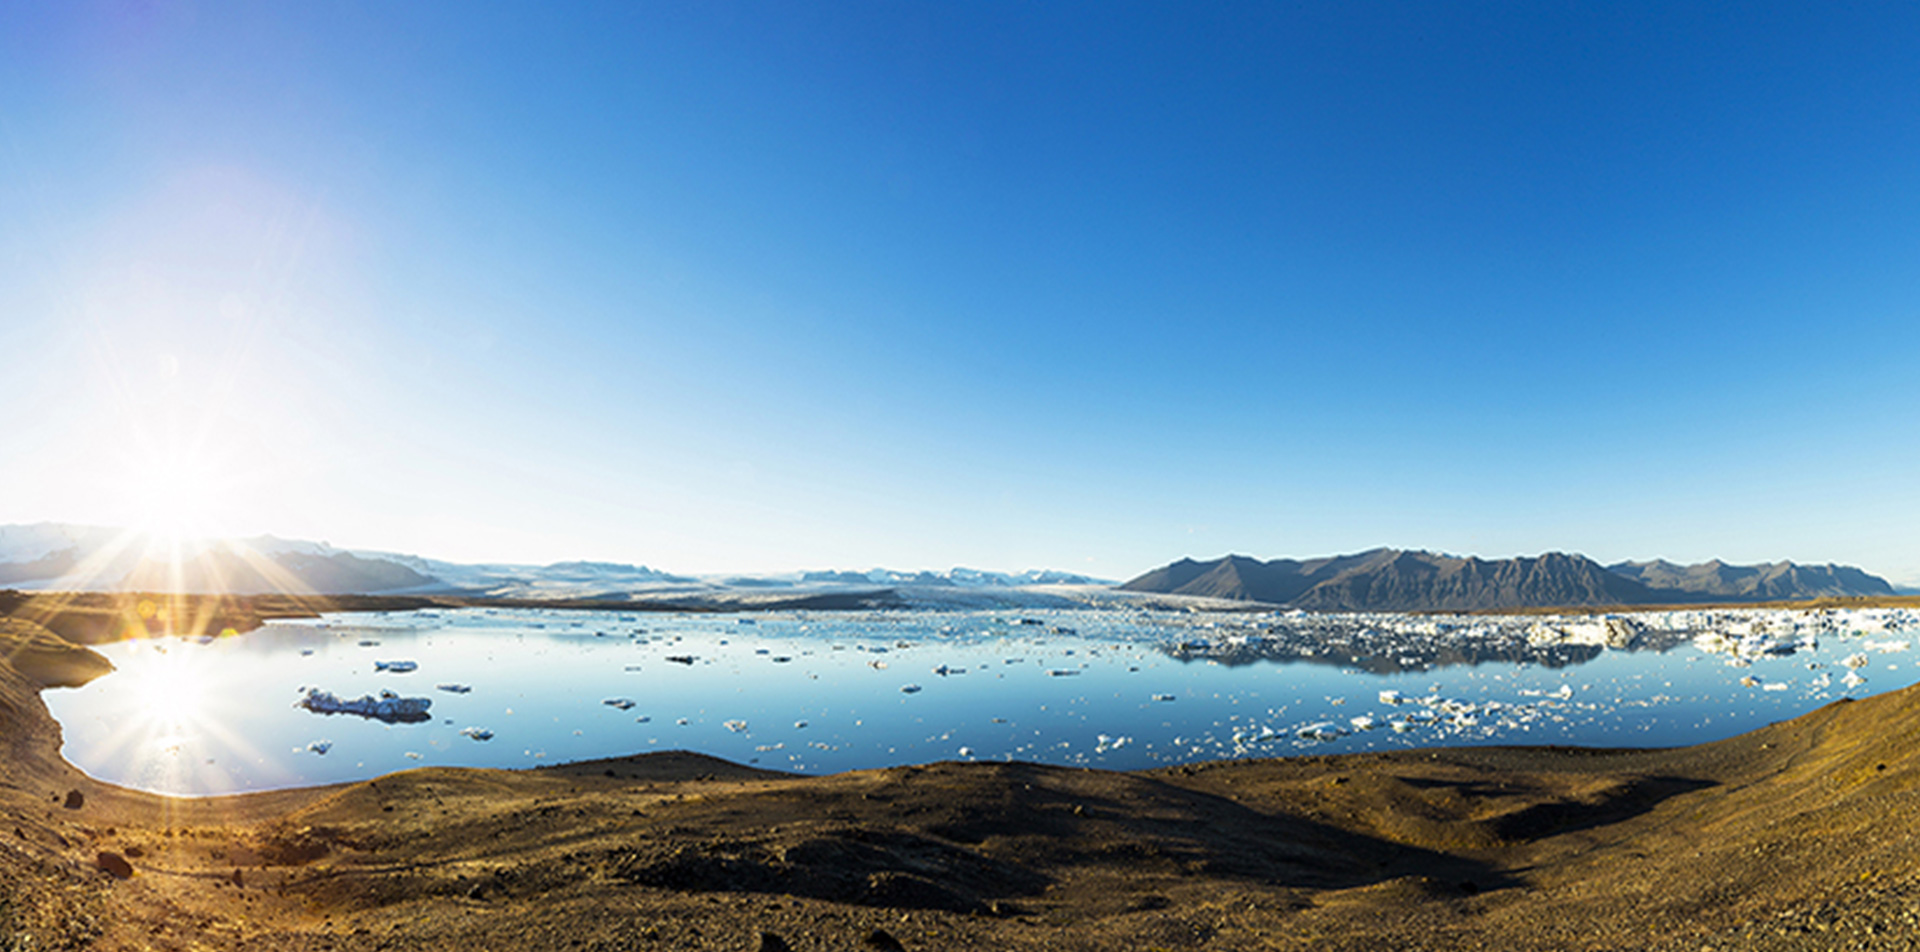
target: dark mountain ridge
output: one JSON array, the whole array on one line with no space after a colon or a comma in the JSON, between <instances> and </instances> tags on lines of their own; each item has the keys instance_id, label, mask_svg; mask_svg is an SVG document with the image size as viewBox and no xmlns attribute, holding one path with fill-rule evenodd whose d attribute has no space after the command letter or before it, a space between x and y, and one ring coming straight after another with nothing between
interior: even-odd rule
<instances>
[{"instance_id":1,"label":"dark mountain ridge","mask_svg":"<svg viewBox=\"0 0 1920 952\"><path fill-rule=\"evenodd\" d=\"M1428 552L1380 548L1350 555L1305 560L1279 559L1264 561L1235 554L1204 562L1186 558L1141 575L1119 587L1123 590L1253 601L1321 611L1464 611L1530 607L1630 605L1719 601L1757 601L1895 594L1885 580L1848 565L1805 566L1785 561L1755 566L1736 566L1717 561L1685 567L1661 560L1604 566L1580 554L1550 552L1537 556L1490 560Z\"/></svg>"}]
</instances>

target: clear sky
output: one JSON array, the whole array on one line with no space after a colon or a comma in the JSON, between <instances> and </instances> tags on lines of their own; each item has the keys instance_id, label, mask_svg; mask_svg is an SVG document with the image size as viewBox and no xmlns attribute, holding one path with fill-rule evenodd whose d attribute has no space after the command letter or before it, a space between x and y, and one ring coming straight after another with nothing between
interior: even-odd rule
<instances>
[{"instance_id":1,"label":"clear sky","mask_svg":"<svg viewBox=\"0 0 1920 952\"><path fill-rule=\"evenodd\" d=\"M1184 555L1304 556L1388 545L1496 557L1565 549L1601 558L1838 561L1920 583L1920 7L1904 4L1352 3L240 3L85 0L0 6L0 522L66 521L306 538L462 560L611 559L688 572L842 568L1051 567L1122 578Z\"/></svg>"}]
</instances>

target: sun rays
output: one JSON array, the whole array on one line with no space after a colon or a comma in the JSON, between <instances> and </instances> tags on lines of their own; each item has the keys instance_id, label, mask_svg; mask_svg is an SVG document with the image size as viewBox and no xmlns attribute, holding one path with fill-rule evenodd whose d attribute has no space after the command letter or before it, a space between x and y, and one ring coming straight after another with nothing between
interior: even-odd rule
<instances>
[{"instance_id":1,"label":"sun rays","mask_svg":"<svg viewBox=\"0 0 1920 952\"><path fill-rule=\"evenodd\" d=\"M151 790L223 791L232 785L225 763L261 761L261 752L248 741L241 730L249 685L234 683L232 669L221 664L221 654L196 643L169 639L144 642L117 653L118 669L112 676L111 689L123 698L127 714L119 717L103 732L91 734L88 751L69 758L87 762L119 761L130 765L134 785Z\"/></svg>"}]
</instances>

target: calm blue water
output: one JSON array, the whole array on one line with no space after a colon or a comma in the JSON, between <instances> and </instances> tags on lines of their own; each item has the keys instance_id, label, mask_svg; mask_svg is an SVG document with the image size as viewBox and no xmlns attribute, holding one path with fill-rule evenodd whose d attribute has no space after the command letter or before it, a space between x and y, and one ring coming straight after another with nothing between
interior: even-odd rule
<instances>
[{"instance_id":1,"label":"calm blue water","mask_svg":"<svg viewBox=\"0 0 1920 952\"><path fill-rule=\"evenodd\" d=\"M1177 660L1162 648L1246 623L1246 616L1100 611L813 613L674 615L476 609L422 613L342 614L311 622L278 622L252 634L206 642L172 639L102 646L119 670L81 689L47 691L45 700L63 726L67 758L95 777L160 793L205 794L352 780L424 765L519 767L682 748L770 768L809 774L947 759L1008 759L1128 769L1214 758L1464 744L1678 745L1721 738L1808 711L1831 700L1903 687L1920 677L1920 660L1897 628L1873 636L1831 634L1789 656L1761 656L1736 667L1686 641L1664 651L1599 650L1592 660L1560 667L1500 661L1377 674L1318 661L1264 661L1239 665ZM388 691L432 699L429 721L399 725L295 707L315 686L346 699ZM415 661L411 673L377 672L375 662ZM484 742L460 732L469 727L492 733ZM1840 680L1851 671L1866 681L1850 688Z\"/></svg>"}]
</instances>

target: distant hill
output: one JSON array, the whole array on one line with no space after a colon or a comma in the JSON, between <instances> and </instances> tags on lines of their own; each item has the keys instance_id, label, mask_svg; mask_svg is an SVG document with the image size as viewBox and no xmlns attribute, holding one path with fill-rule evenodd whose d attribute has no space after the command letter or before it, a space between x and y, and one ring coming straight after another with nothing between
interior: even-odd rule
<instances>
[{"instance_id":1,"label":"distant hill","mask_svg":"<svg viewBox=\"0 0 1920 952\"><path fill-rule=\"evenodd\" d=\"M395 562L361 557L347 552L316 553L286 551L264 554L240 547L215 548L181 560L178 564L153 558L144 559L122 578L117 586L127 590L246 594L293 592L321 594L365 594L433 586L436 580Z\"/></svg>"},{"instance_id":2,"label":"distant hill","mask_svg":"<svg viewBox=\"0 0 1920 952\"><path fill-rule=\"evenodd\" d=\"M108 527L42 523L31 525L0 525L0 588L100 591L177 591L190 593L437 594L544 599L620 599L640 597L699 596L742 591L842 592L849 587L933 592L944 605L970 592L1003 602L1029 587L1112 584L1077 574L1043 569L1004 573L958 567L944 572L883 569L701 578L671 574L642 565L597 561L564 561L544 565L456 563L409 554L336 548L327 543L264 536L242 539L200 539L176 544L149 535Z\"/></svg>"},{"instance_id":3,"label":"distant hill","mask_svg":"<svg viewBox=\"0 0 1920 952\"><path fill-rule=\"evenodd\" d=\"M1730 565L1718 560L1684 567L1661 559L1642 562L1622 562L1607 567L1611 572L1635 579L1655 589L1679 591L1715 598L1767 600L1833 596L1895 594L1893 587L1885 580L1853 567L1834 565L1799 565L1787 561L1751 566Z\"/></svg>"},{"instance_id":4,"label":"distant hill","mask_svg":"<svg viewBox=\"0 0 1920 952\"><path fill-rule=\"evenodd\" d=\"M1494 560L1382 548L1351 555L1304 560L1280 559L1265 561L1234 555L1208 561L1182 559L1122 584L1121 590L1263 602L1324 611L1480 610L1525 607L1622 605L1716 601L1753 601L1894 593L1886 581L1856 568L1841 566L1801 566L1788 562L1757 566L1731 566L1717 561L1684 567L1662 561L1622 563L1609 568L1579 554L1558 553Z\"/></svg>"}]
</instances>

